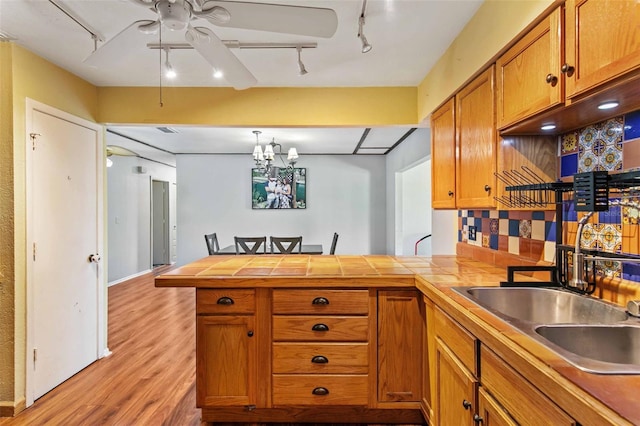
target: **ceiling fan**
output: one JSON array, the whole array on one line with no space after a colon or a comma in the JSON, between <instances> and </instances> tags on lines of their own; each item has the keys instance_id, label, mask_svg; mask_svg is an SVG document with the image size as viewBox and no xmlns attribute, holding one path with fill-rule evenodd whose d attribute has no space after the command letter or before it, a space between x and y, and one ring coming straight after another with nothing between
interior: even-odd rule
<instances>
[{"instance_id":1,"label":"ceiling fan","mask_svg":"<svg viewBox=\"0 0 640 426\"><path fill-rule=\"evenodd\" d=\"M157 20L143 20L134 22L94 51L83 62L92 66L98 66L122 59L122 55L130 50L131 38L140 35L156 34L162 27L171 31L184 31L185 40L211 65L222 72L228 83L239 90L254 86L258 81L252 74L213 31L207 27L192 25L192 21L204 20L216 26L328 38L334 35L337 28L337 15L333 9L302 6L219 0L130 0L137 4L149 8L157 14Z\"/></svg>"}]
</instances>

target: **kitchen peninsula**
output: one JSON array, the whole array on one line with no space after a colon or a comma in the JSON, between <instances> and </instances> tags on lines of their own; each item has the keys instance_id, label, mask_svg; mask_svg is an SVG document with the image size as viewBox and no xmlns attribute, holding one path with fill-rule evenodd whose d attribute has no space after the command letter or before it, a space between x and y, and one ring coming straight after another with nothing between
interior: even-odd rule
<instances>
[{"instance_id":1,"label":"kitchen peninsula","mask_svg":"<svg viewBox=\"0 0 640 426\"><path fill-rule=\"evenodd\" d=\"M156 287L194 287L196 291L196 403L202 410L203 422L265 422L418 423L447 424L446 415L486 425L502 420L501 424L640 424L636 398L640 385L640 375L597 375L580 371L541 344L449 289L454 286L495 286L506 277L506 270L468 258L452 256L430 257L266 255L260 256L209 256L155 278Z\"/></svg>"}]
</instances>

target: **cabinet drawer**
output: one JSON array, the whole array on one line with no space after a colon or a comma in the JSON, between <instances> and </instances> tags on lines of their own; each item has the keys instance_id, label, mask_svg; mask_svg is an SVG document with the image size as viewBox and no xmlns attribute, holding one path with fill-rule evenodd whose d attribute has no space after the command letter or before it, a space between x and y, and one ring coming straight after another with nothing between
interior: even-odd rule
<instances>
[{"instance_id":1,"label":"cabinet drawer","mask_svg":"<svg viewBox=\"0 0 640 426\"><path fill-rule=\"evenodd\" d=\"M273 316L273 341L360 341L364 342L368 341L368 325L369 321L368 317L324 316Z\"/></svg>"},{"instance_id":2,"label":"cabinet drawer","mask_svg":"<svg viewBox=\"0 0 640 426\"><path fill-rule=\"evenodd\" d=\"M369 295L368 290L335 290L313 289L296 290L290 289L275 289L273 292L273 312L276 314L346 314L355 315L359 314L368 315Z\"/></svg>"},{"instance_id":3,"label":"cabinet drawer","mask_svg":"<svg viewBox=\"0 0 640 426\"><path fill-rule=\"evenodd\" d=\"M475 337L457 323L441 310L437 308L435 310L435 323L436 335L444 342L466 367L470 371L477 377L478 373L477 369L478 341Z\"/></svg>"},{"instance_id":4,"label":"cabinet drawer","mask_svg":"<svg viewBox=\"0 0 640 426\"><path fill-rule=\"evenodd\" d=\"M274 375L272 380L273 386L273 406L284 405L368 405L368 375Z\"/></svg>"},{"instance_id":5,"label":"cabinet drawer","mask_svg":"<svg viewBox=\"0 0 640 426\"><path fill-rule=\"evenodd\" d=\"M255 289L198 289L196 292L196 314L208 314L255 313Z\"/></svg>"},{"instance_id":6,"label":"cabinet drawer","mask_svg":"<svg viewBox=\"0 0 640 426\"><path fill-rule=\"evenodd\" d=\"M325 343L319 344L299 343L273 343L273 373L349 374L368 374L368 343Z\"/></svg>"},{"instance_id":7,"label":"cabinet drawer","mask_svg":"<svg viewBox=\"0 0 640 426\"><path fill-rule=\"evenodd\" d=\"M563 411L490 349L482 344L481 351L481 358L482 384L499 402L519 424L554 425L576 425L575 421Z\"/></svg>"}]
</instances>

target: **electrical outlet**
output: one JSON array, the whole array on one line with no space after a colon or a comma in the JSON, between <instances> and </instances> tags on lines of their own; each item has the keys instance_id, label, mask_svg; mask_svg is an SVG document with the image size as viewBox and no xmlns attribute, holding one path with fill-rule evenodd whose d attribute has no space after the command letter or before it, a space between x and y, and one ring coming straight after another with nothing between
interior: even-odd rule
<instances>
[{"instance_id":1,"label":"electrical outlet","mask_svg":"<svg viewBox=\"0 0 640 426\"><path fill-rule=\"evenodd\" d=\"M476 241L476 226L469 226L468 229L468 239L472 241Z\"/></svg>"}]
</instances>

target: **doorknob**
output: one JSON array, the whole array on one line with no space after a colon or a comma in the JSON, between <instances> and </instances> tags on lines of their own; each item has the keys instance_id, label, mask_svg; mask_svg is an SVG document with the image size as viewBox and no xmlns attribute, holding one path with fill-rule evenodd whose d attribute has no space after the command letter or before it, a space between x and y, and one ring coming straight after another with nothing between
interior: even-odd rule
<instances>
[{"instance_id":1,"label":"doorknob","mask_svg":"<svg viewBox=\"0 0 640 426\"><path fill-rule=\"evenodd\" d=\"M88 260L90 262L95 263L99 263L101 259L101 257L98 253L89 255Z\"/></svg>"}]
</instances>

